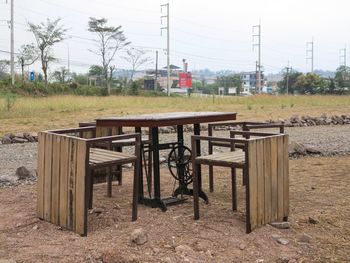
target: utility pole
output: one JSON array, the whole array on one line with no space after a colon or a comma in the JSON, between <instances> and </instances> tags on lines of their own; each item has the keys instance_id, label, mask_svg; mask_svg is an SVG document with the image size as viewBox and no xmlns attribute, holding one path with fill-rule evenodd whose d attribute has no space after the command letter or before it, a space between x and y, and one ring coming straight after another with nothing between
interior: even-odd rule
<instances>
[{"instance_id":1,"label":"utility pole","mask_svg":"<svg viewBox=\"0 0 350 263\"><path fill-rule=\"evenodd\" d=\"M11 0L11 19L10 23L11 35L11 83L13 87L15 83L14 60L14 0Z\"/></svg>"},{"instance_id":2,"label":"utility pole","mask_svg":"<svg viewBox=\"0 0 350 263\"><path fill-rule=\"evenodd\" d=\"M67 43L68 53L67 51L68 59L68 70L67 68L68 72L68 78L70 74L70 53L69 46Z\"/></svg>"},{"instance_id":3,"label":"utility pole","mask_svg":"<svg viewBox=\"0 0 350 263\"><path fill-rule=\"evenodd\" d=\"M314 71L314 42L313 37L311 42L307 42L306 45L306 61L311 60L311 73L315 72Z\"/></svg>"},{"instance_id":4,"label":"utility pole","mask_svg":"<svg viewBox=\"0 0 350 263\"><path fill-rule=\"evenodd\" d=\"M170 38L169 27L170 23L169 18L169 3L161 5L161 13L164 6L165 7L166 7L167 12L166 15L161 16L161 25L164 17L165 18L167 19L167 26L165 27L161 27L161 32L162 34L162 30L165 29L167 30L167 95L170 96L170 90L171 86L170 79Z\"/></svg>"},{"instance_id":5,"label":"utility pole","mask_svg":"<svg viewBox=\"0 0 350 263\"><path fill-rule=\"evenodd\" d=\"M155 93L157 91L157 87L158 71L158 51L156 51L156 65L155 74L154 89Z\"/></svg>"},{"instance_id":6,"label":"utility pole","mask_svg":"<svg viewBox=\"0 0 350 263\"><path fill-rule=\"evenodd\" d=\"M286 68L286 72L287 70L286 75L286 93L288 96L289 90L289 73L292 69L293 68L289 67L289 60L288 62L288 66Z\"/></svg>"},{"instance_id":7,"label":"utility pole","mask_svg":"<svg viewBox=\"0 0 350 263\"><path fill-rule=\"evenodd\" d=\"M253 28L253 51L255 46L258 46L258 58L257 73L258 71L257 78L257 90L260 94L261 90L261 25L259 21L259 25L254 25ZM258 31L255 35L255 30L257 28ZM256 43L255 39L256 37L258 38L257 43Z\"/></svg>"},{"instance_id":8,"label":"utility pole","mask_svg":"<svg viewBox=\"0 0 350 263\"><path fill-rule=\"evenodd\" d=\"M339 54L340 66L345 66L346 68L346 56L347 50L346 45L344 48L339 50Z\"/></svg>"}]
</instances>

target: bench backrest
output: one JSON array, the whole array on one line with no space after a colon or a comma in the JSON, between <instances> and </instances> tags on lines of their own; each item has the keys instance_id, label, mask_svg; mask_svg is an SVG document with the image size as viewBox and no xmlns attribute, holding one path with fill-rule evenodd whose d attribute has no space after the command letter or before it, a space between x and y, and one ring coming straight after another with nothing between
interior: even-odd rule
<instances>
[{"instance_id":1,"label":"bench backrest","mask_svg":"<svg viewBox=\"0 0 350 263\"><path fill-rule=\"evenodd\" d=\"M251 230L260 226L271 222L280 221L289 214L289 170L288 147L288 135L282 134L249 140L247 153L248 161L248 184L249 184L247 196L249 204L247 211Z\"/></svg>"},{"instance_id":2,"label":"bench backrest","mask_svg":"<svg viewBox=\"0 0 350 263\"><path fill-rule=\"evenodd\" d=\"M87 232L87 224L86 220L87 216L87 201L86 203L87 193L86 189L87 181L86 168L88 164L88 149L86 140L62 134L57 134L49 132L40 132L38 135L38 158L37 207L37 211L38 217L50 222L68 229L85 236Z\"/></svg>"}]
</instances>

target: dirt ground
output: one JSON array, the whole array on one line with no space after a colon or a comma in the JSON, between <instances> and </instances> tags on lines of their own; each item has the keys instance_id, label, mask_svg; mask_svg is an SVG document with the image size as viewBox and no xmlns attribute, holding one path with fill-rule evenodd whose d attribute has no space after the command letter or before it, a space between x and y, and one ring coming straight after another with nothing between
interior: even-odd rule
<instances>
[{"instance_id":1,"label":"dirt ground","mask_svg":"<svg viewBox=\"0 0 350 263\"><path fill-rule=\"evenodd\" d=\"M87 237L82 237L36 218L36 185L22 185L0 189L0 259L12 259L18 262L350 262L350 197L349 193L350 177L350 156L305 158L290 161L290 229L281 230L268 225L255 230L249 234L245 234L244 209L244 188L239 186L239 212L231 212L230 185L230 177L227 170L218 168L214 193L209 193L210 204L200 203L201 217L199 221L193 221L192 199L190 198L183 204L169 207L167 212L139 205L139 219L135 222L131 222L131 172L125 173L123 186L113 185L113 198L105 198L106 184L95 185L94 208L99 208L99 213L89 213L89 230ZM139 246L130 243L130 233L137 228L142 228L148 233L148 242ZM171 195L174 181L165 167L162 171L162 196ZM272 235L279 235L290 242L286 245L279 244ZM203 168L204 190L208 190L207 179L207 169Z\"/></svg>"}]
</instances>

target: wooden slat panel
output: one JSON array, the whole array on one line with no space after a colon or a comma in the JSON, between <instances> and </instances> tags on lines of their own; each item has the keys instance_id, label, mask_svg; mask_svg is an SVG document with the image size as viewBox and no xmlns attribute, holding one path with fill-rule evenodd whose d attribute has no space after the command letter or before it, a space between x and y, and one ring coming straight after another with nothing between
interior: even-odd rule
<instances>
[{"instance_id":1,"label":"wooden slat panel","mask_svg":"<svg viewBox=\"0 0 350 263\"><path fill-rule=\"evenodd\" d=\"M59 204L60 200L59 196L60 170L60 144L61 136L53 135L52 154L52 183L51 210L51 222L55 224L59 224Z\"/></svg>"},{"instance_id":2,"label":"wooden slat panel","mask_svg":"<svg viewBox=\"0 0 350 263\"><path fill-rule=\"evenodd\" d=\"M260 226L264 224L265 220L265 216L264 212L265 208L264 199L265 199L264 188L265 184L264 177L264 139L258 139L257 142L257 159L256 163L257 175L257 210L258 212L257 217L258 215L257 222L258 226Z\"/></svg>"},{"instance_id":3,"label":"wooden slat panel","mask_svg":"<svg viewBox=\"0 0 350 263\"><path fill-rule=\"evenodd\" d=\"M59 208L59 225L63 227L67 227L67 223L68 201L68 177L69 147L69 140L66 136L61 138L60 161L60 188L59 195L60 199Z\"/></svg>"},{"instance_id":4,"label":"wooden slat panel","mask_svg":"<svg viewBox=\"0 0 350 263\"><path fill-rule=\"evenodd\" d=\"M69 156L68 177L68 199L67 224L67 228L71 230L75 230L75 213L76 199L75 201L76 193L75 194L76 186L76 175L77 153L77 142L75 139L71 138L69 140Z\"/></svg>"},{"instance_id":5,"label":"wooden slat panel","mask_svg":"<svg viewBox=\"0 0 350 263\"><path fill-rule=\"evenodd\" d=\"M77 159L76 182L76 196L75 200L76 202L75 213L76 217L75 218L75 232L82 235L86 235L86 225L87 207L85 198L86 196L86 189L85 185L86 179L86 173L85 175L86 169L87 147L85 141L77 141L77 154L78 158Z\"/></svg>"},{"instance_id":6,"label":"wooden slat panel","mask_svg":"<svg viewBox=\"0 0 350 263\"><path fill-rule=\"evenodd\" d=\"M109 128L107 127L103 127L103 126L101 127L97 126L96 129L96 137L101 137L108 136L108 132Z\"/></svg>"},{"instance_id":7,"label":"wooden slat panel","mask_svg":"<svg viewBox=\"0 0 350 263\"><path fill-rule=\"evenodd\" d=\"M264 140L264 160L263 158L264 164L264 183L265 181L264 189L265 195L264 200L265 208L265 223L267 223L271 222L272 203L271 186L272 182L271 181L271 138L268 138Z\"/></svg>"},{"instance_id":8,"label":"wooden slat panel","mask_svg":"<svg viewBox=\"0 0 350 263\"><path fill-rule=\"evenodd\" d=\"M277 176L278 172L277 161L277 141L276 137L272 137L274 138L271 138L271 221L273 221L277 220L278 216L278 188L278 181Z\"/></svg>"},{"instance_id":9,"label":"wooden slat panel","mask_svg":"<svg viewBox=\"0 0 350 263\"><path fill-rule=\"evenodd\" d=\"M37 216L42 219L44 218L44 189L45 161L45 152L44 154L45 148L45 134L41 132L38 135L38 150L37 171Z\"/></svg>"},{"instance_id":10,"label":"wooden slat panel","mask_svg":"<svg viewBox=\"0 0 350 263\"><path fill-rule=\"evenodd\" d=\"M284 211L283 206L284 202L283 197L283 186L284 162L284 158L283 151L284 153L283 144L283 137L277 137L277 160L278 174L277 178L278 196L278 221L282 221L283 219L283 215Z\"/></svg>"},{"instance_id":11,"label":"wooden slat panel","mask_svg":"<svg viewBox=\"0 0 350 263\"><path fill-rule=\"evenodd\" d=\"M284 164L284 172L283 176L284 176L283 182L284 202L284 217L288 216L289 214L289 166L288 147L288 135L284 135L283 138L284 148L283 146Z\"/></svg>"},{"instance_id":12,"label":"wooden slat panel","mask_svg":"<svg viewBox=\"0 0 350 263\"><path fill-rule=\"evenodd\" d=\"M44 179L44 219L48 221L52 220L51 219L51 204L52 184L52 149L53 135L46 133L48 134L45 134L46 139L45 140L45 158Z\"/></svg>"},{"instance_id":13,"label":"wooden slat panel","mask_svg":"<svg viewBox=\"0 0 350 263\"><path fill-rule=\"evenodd\" d=\"M257 155L257 148L256 141L250 141L248 145L248 148L249 176L249 218L251 229L252 230L257 227L257 212L258 214L257 205L258 205L257 200L257 193L258 189L257 182L258 184L257 175L257 167L256 163Z\"/></svg>"}]
</instances>

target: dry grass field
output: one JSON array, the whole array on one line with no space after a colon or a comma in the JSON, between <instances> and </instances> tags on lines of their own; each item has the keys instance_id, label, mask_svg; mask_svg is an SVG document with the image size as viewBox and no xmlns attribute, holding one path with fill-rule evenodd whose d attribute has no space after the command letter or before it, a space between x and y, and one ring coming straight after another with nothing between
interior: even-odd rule
<instances>
[{"instance_id":1,"label":"dry grass field","mask_svg":"<svg viewBox=\"0 0 350 263\"><path fill-rule=\"evenodd\" d=\"M238 119L243 120L262 120L271 119L288 118L294 115L303 115L318 116L324 113L329 114L341 114L350 112L350 96L280 96L260 95L262 96L240 97L216 98L210 97L206 98L196 97L142 97L120 96L100 97L58 96L39 98L22 97L17 99L13 107L9 112L5 110L5 99L0 98L0 136L9 132L36 132L42 130L63 127L75 127L79 121L88 121L100 116L105 116L150 113L161 112L184 111L233 111L238 113Z\"/></svg>"}]
</instances>

